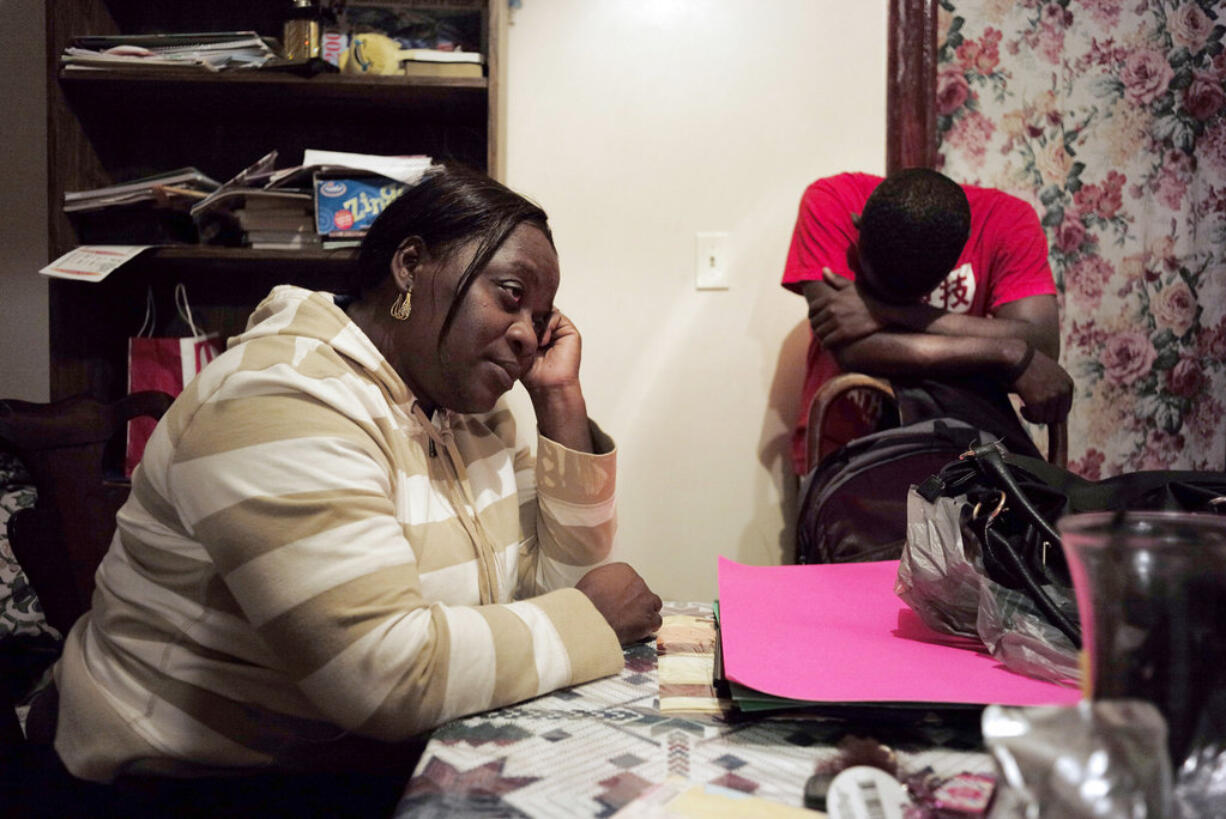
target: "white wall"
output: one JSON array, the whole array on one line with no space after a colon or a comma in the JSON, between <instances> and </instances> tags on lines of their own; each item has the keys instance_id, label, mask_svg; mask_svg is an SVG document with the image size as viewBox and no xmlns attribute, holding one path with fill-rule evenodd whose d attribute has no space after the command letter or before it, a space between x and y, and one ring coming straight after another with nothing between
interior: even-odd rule
<instances>
[{"instance_id":1,"label":"white wall","mask_svg":"<svg viewBox=\"0 0 1226 819\"><path fill-rule=\"evenodd\" d=\"M524 0L510 18L507 61L507 183L542 204L550 214L564 274L557 304L575 320L584 337L583 381L590 412L619 442L620 551L666 599L711 600L716 594L716 555L763 566L790 560L793 490L788 483L787 438L796 412L807 333L803 300L778 286L800 195L809 181L842 170L882 171L885 149L886 3L824 0ZM695 233L705 231L730 232L731 287L724 291L695 291L694 280Z\"/></svg>"},{"instance_id":2,"label":"white wall","mask_svg":"<svg viewBox=\"0 0 1226 819\"><path fill-rule=\"evenodd\" d=\"M0 0L0 96L4 109L0 122L0 253L0 397L45 402L49 397L49 360L47 283L36 271L47 263L46 86L44 0Z\"/></svg>"}]
</instances>

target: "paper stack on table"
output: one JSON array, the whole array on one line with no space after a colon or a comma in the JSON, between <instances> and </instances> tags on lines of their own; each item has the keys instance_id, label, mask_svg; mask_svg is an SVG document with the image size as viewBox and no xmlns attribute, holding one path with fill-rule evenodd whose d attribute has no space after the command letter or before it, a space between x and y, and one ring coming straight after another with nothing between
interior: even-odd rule
<instances>
[{"instance_id":1,"label":"paper stack on table","mask_svg":"<svg viewBox=\"0 0 1226 819\"><path fill-rule=\"evenodd\" d=\"M1069 705L1080 701L1080 690L1013 673L974 642L930 630L893 591L899 561L759 567L747 566L722 558L719 563L720 627L723 667L727 680L768 695L793 700L798 704L822 703L958 705Z\"/></svg>"}]
</instances>

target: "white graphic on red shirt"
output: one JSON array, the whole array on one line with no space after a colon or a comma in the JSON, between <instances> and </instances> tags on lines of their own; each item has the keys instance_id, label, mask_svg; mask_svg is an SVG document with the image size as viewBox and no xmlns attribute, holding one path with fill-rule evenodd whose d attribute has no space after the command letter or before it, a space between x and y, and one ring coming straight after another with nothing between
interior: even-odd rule
<instances>
[{"instance_id":1,"label":"white graphic on red shirt","mask_svg":"<svg viewBox=\"0 0 1226 819\"><path fill-rule=\"evenodd\" d=\"M924 299L930 306L956 313L965 313L970 310L974 302L976 283L971 263L967 262L949 273L945 280L930 292Z\"/></svg>"}]
</instances>

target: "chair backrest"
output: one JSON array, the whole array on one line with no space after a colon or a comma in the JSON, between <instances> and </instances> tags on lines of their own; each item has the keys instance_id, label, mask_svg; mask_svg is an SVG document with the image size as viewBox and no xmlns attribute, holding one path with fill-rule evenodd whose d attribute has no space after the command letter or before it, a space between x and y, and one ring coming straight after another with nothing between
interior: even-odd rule
<instances>
[{"instance_id":1,"label":"chair backrest","mask_svg":"<svg viewBox=\"0 0 1226 819\"><path fill-rule=\"evenodd\" d=\"M844 442L826 434L827 419L836 403L855 393L869 397L873 401L892 405L895 400L894 390L888 381L861 373L842 373L825 382L814 395L809 406L806 447L807 451L806 471L810 470L835 447ZM1067 466L1068 442L1066 420L1048 425L1046 461L1063 468Z\"/></svg>"},{"instance_id":2,"label":"chair backrest","mask_svg":"<svg viewBox=\"0 0 1226 819\"><path fill-rule=\"evenodd\" d=\"M17 512L9 521L9 538L13 552L38 596L49 624L65 635L77 618L89 609L94 586L94 574L113 537L116 512L126 499L130 488L126 481L107 478L104 468L104 455L113 439L121 439L128 420L140 416L160 417L174 399L162 392L140 392L108 404L83 395L47 404L10 400L0 402L0 444L17 454L28 470L38 495L34 507Z\"/></svg>"}]
</instances>

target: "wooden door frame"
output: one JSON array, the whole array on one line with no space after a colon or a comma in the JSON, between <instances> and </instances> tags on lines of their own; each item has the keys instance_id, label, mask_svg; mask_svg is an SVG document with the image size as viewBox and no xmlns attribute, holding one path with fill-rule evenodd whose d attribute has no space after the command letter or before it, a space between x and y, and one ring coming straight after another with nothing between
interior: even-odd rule
<instances>
[{"instance_id":1,"label":"wooden door frame","mask_svg":"<svg viewBox=\"0 0 1226 819\"><path fill-rule=\"evenodd\" d=\"M887 89L887 128L886 173L909 167L935 167L937 158L936 120L937 0L890 0L888 22Z\"/></svg>"}]
</instances>

